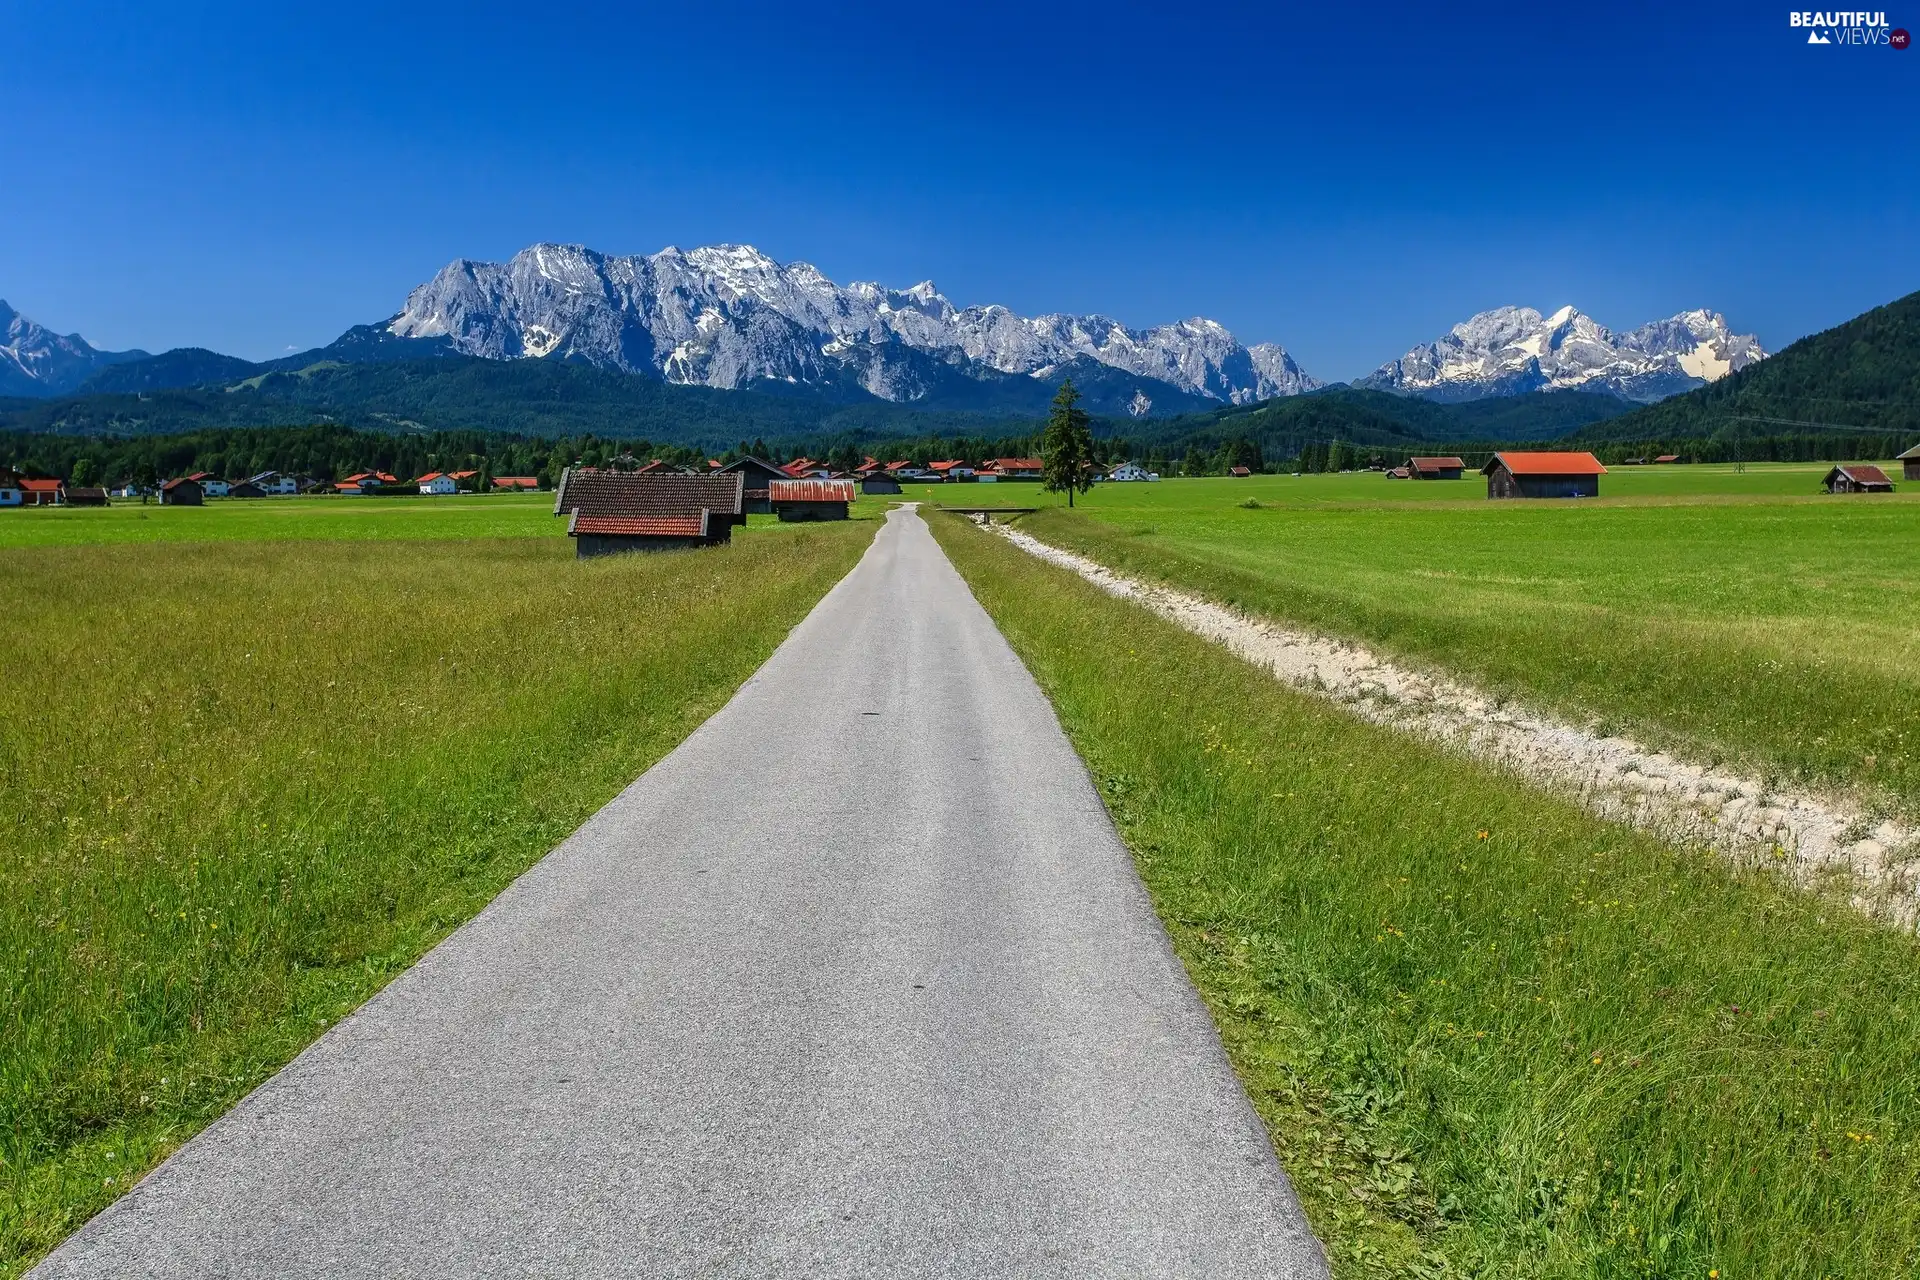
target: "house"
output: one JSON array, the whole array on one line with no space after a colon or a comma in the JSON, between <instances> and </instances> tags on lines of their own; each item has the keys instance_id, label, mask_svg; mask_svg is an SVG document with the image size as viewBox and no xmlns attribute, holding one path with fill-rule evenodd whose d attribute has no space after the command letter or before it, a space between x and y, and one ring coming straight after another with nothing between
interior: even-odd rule
<instances>
[{"instance_id":1,"label":"house","mask_svg":"<svg viewBox=\"0 0 1920 1280\"><path fill-rule=\"evenodd\" d=\"M1653 464L1676 464L1680 462L1680 457L1676 454L1662 454L1653 459Z\"/></svg>"},{"instance_id":2,"label":"house","mask_svg":"<svg viewBox=\"0 0 1920 1280\"><path fill-rule=\"evenodd\" d=\"M1822 482L1827 492L1835 494L1846 493L1894 492L1894 486L1891 480L1879 467L1865 464L1847 464L1833 466Z\"/></svg>"},{"instance_id":3,"label":"house","mask_svg":"<svg viewBox=\"0 0 1920 1280\"><path fill-rule=\"evenodd\" d=\"M1233 466L1228 469L1228 476L1235 478L1248 478L1253 474L1250 468L1243 466Z\"/></svg>"},{"instance_id":4,"label":"house","mask_svg":"<svg viewBox=\"0 0 1920 1280\"><path fill-rule=\"evenodd\" d=\"M55 506L65 504L66 487L63 481L56 479L22 478L18 481L24 506Z\"/></svg>"},{"instance_id":5,"label":"house","mask_svg":"<svg viewBox=\"0 0 1920 1280\"><path fill-rule=\"evenodd\" d=\"M532 491L539 489L538 478L530 476L497 476L492 479L491 488L497 492Z\"/></svg>"},{"instance_id":6,"label":"house","mask_svg":"<svg viewBox=\"0 0 1920 1280\"><path fill-rule=\"evenodd\" d=\"M232 483L229 488L227 497L238 499L245 499L264 498L268 496L267 490L251 480L246 480Z\"/></svg>"},{"instance_id":7,"label":"house","mask_svg":"<svg viewBox=\"0 0 1920 1280\"><path fill-rule=\"evenodd\" d=\"M1038 458L997 458L984 463L982 467L992 470L1000 479L1017 480L1042 480L1044 472L1044 461Z\"/></svg>"},{"instance_id":8,"label":"house","mask_svg":"<svg viewBox=\"0 0 1920 1280\"><path fill-rule=\"evenodd\" d=\"M449 473L431 472L420 476L414 483L418 486L419 494L433 496L444 496L458 493L457 483Z\"/></svg>"},{"instance_id":9,"label":"house","mask_svg":"<svg viewBox=\"0 0 1920 1280\"><path fill-rule=\"evenodd\" d=\"M1132 462L1127 462L1116 466L1109 470L1106 478L1113 481L1132 482L1158 481L1159 476Z\"/></svg>"},{"instance_id":10,"label":"house","mask_svg":"<svg viewBox=\"0 0 1920 1280\"><path fill-rule=\"evenodd\" d=\"M25 502L25 494L22 486L23 478L18 473L6 468L0 468L0 508L24 506Z\"/></svg>"},{"instance_id":11,"label":"house","mask_svg":"<svg viewBox=\"0 0 1920 1280\"><path fill-rule=\"evenodd\" d=\"M972 466L961 460L931 461L927 469L944 481L953 482L973 481L977 476Z\"/></svg>"},{"instance_id":12,"label":"house","mask_svg":"<svg viewBox=\"0 0 1920 1280\"><path fill-rule=\"evenodd\" d=\"M1606 469L1591 452L1502 452L1497 454L1480 470L1487 476L1487 498L1549 498L1598 496L1600 476L1606 474Z\"/></svg>"},{"instance_id":13,"label":"house","mask_svg":"<svg viewBox=\"0 0 1920 1280\"><path fill-rule=\"evenodd\" d=\"M448 473L449 478L453 481L458 492L473 492L478 483L479 471L471 469Z\"/></svg>"},{"instance_id":14,"label":"house","mask_svg":"<svg viewBox=\"0 0 1920 1280\"><path fill-rule=\"evenodd\" d=\"M672 472L649 473L567 467L556 490L555 514L568 517L568 535L575 538L576 555L581 558L621 552L707 546L729 541L733 526L747 522L743 505L744 476L738 472L721 475L690 475Z\"/></svg>"},{"instance_id":15,"label":"house","mask_svg":"<svg viewBox=\"0 0 1920 1280\"><path fill-rule=\"evenodd\" d=\"M200 486L204 497L224 497L229 495L230 482L203 471L190 474L185 478L193 481Z\"/></svg>"},{"instance_id":16,"label":"house","mask_svg":"<svg viewBox=\"0 0 1920 1280\"><path fill-rule=\"evenodd\" d=\"M1457 480L1462 478L1465 465L1464 460L1454 456L1438 457L1410 457L1404 467L1408 478L1427 480Z\"/></svg>"},{"instance_id":17,"label":"house","mask_svg":"<svg viewBox=\"0 0 1920 1280\"><path fill-rule=\"evenodd\" d=\"M769 487L773 482L791 478L784 469L764 459L749 456L718 468L718 474L739 473L745 477L744 497L745 509L749 513L770 514L772 510L769 499Z\"/></svg>"},{"instance_id":18,"label":"house","mask_svg":"<svg viewBox=\"0 0 1920 1280\"><path fill-rule=\"evenodd\" d=\"M1897 460L1903 462L1903 478L1910 480L1920 480L1920 444L1899 455Z\"/></svg>"},{"instance_id":19,"label":"house","mask_svg":"<svg viewBox=\"0 0 1920 1280\"><path fill-rule=\"evenodd\" d=\"M296 494L301 491L301 484L297 477L271 470L259 473L242 482L259 488L263 496L283 496ZM230 487L228 496L237 496Z\"/></svg>"},{"instance_id":20,"label":"house","mask_svg":"<svg viewBox=\"0 0 1920 1280\"><path fill-rule=\"evenodd\" d=\"M770 499L775 514L784 522L827 520L842 520L848 518L848 506L854 498L854 483L849 480L827 480L809 479L777 481L771 486Z\"/></svg>"},{"instance_id":21,"label":"house","mask_svg":"<svg viewBox=\"0 0 1920 1280\"><path fill-rule=\"evenodd\" d=\"M181 505L192 506L203 505L204 490L200 482L190 477L182 477L165 481L159 486L158 495L161 505Z\"/></svg>"},{"instance_id":22,"label":"house","mask_svg":"<svg viewBox=\"0 0 1920 1280\"><path fill-rule=\"evenodd\" d=\"M64 497L64 504L70 506L94 506L103 507L109 505L109 495L104 487L93 486L67 487Z\"/></svg>"},{"instance_id":23,"label":"house","mask_svg":"<svg viewBox=\"0 0 1920 1280\"><path fill-rule=\"evenodd\" d=\"M343 494L351 491L357 494L364 494L385 487L399 484L397 477L389 473L378 471L368 471L353 474L339 481L336 486L337 490Z\"/></svg>"},{"instance_id":24,"label":"house","mask_svg":"<svg viewBox=\"0 0 1920 1280\"><path fill-rule=\"evenodd\" d=\"M129 480L111 490L110 496L126 499L142 497L144 492L136 482ZM4 496L0 494L0 505L5 505Z\"/></svg>"}]
</instances>

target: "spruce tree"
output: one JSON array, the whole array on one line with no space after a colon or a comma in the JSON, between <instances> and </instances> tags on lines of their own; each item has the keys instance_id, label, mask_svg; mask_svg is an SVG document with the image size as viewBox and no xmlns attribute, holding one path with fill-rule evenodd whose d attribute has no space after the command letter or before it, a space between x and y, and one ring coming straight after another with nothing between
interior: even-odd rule
<instances>
[{"instance_id":1,"label":"spruce tree","mask_svg":"<svg viewBox=\"0 0 1920 1280\"><path fill-rule=\"evenodd\" d=\"M1069 377L1061 386L1052 403L1043 438L1043 487L1049 492L1067 492L1070 508L1074 505L1074 493L1087 491L1092 485L1092 441L1089 415L1078 407L1079 394Z\"/></svg>"}]
</instances>

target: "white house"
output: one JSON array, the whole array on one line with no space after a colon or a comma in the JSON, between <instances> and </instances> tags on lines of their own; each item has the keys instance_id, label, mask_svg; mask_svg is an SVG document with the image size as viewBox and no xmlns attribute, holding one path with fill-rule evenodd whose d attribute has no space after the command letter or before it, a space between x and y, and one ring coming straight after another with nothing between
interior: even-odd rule
<instances>
[{"instance_id":1,"label":"white house","mask_svg":"<svg viewBox=\"0 0 1920 1280\"><path fill-rule=\"evenodd\" d=\"M299 493L299 484L295 477L275 471L266 471L249 478L248 482L257 486L268 495L291 495Z\"/></svg>"},{"instance_id":2,"label":"white house","mask_svg":"<svg viewBox=\"0 0 1920 1280\"><path fill-rule=\"evenodd\" d=\"M227 480L217 478L208 473L200 472L186 477L199 483L205 497L227 497L231 486Z\"/></svg>"},{"instance_id":3,"label":"white house","mask_svg":"<svg viewBox=\"0 0 1920 1280\"><path fill-rule=\"evenodd\" d=\"M134 498L143 496L143 491L137 483L132 481L128 481L111 490L111 496L121 498ZM0 499L0 505L4 505L4 499Z\"/></svg>"},{"instance_id":4,"label":"white house","mask_svg":"<svg viewBox=\"0 0 1920 1280\"><path fill-rule=\"evenodd\" d=\"M451 475L443 473L433 472L422 476L417 481L419 492L423 495L451 495L458 492L458 485Z\"/></svg>"},{"instance_id":5,"label":"white house","mask_svg":"<svg viewBox=\"0 0 1920 1280\"><path fill-rule=\"evenodd\" d=\"M1148 471L1134 463L1128 462L1112 468L1107 474L1108 479L1114 481L1157 481L1161 478L1157 473Z\"/></svg>"}]
</instances>

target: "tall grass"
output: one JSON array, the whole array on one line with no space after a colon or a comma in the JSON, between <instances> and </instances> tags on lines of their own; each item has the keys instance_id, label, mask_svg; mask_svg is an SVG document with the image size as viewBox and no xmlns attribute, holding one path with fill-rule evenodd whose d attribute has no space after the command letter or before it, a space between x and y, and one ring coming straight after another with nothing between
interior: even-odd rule
<instances>
[{"instance_id":1,"label":"tall grass","mask_svg":"<svg viewBox=\"0 0 1920 1280\"><path fill-rule=\"evenodd\" d=\"M466 542L271 542L14 550L0 556L0 676L12 697L0 733L0 1179L0 1274L40 1254L464 919L719 706L857 557L874 526L854 524L742 537L711 551L576 562L565 538Z\"/></svg>"},{"instance_id":2,"label":"tall grass","mask_svg":"<svg viewBox=\"0 0 1920 1280\"><path fill-rule=\"evenodd\" d=\"M1920 583L1908 567L1920 559L1920 504L1866 499L1659 502L1639 505L1556 503L1433 503L1410 507L1330 506L1241 509L1226 482L1194 482L1187 499L1161 498L1145 526L1118 507L1044 511L1022 522L1035 535L1129 573L1165 580L1270 617L1365 642L1401 657L1459 672L1491 688L1707 762L1730 761L1770 780L1851 789L1873 804L1920 814Z\"/></svg>"},{"instance_id":3,"label":"tall grass","mask_svg":"<svg viewBox=\"0 0 1920 1280\"><path fill-rule=\"evenodd\" d=\"M1286 688L1221 650L953 518L935 518L936 535L1048 694L1106 797L1176 947L1220 1025L1226 1045L1341 1276L1857 1278L1914 1275L1920 1268L1920 955L1914 938L1877 929L1846 910L1585 815L1498 772L1367 724Z\"/></svg>"}]
</instances>

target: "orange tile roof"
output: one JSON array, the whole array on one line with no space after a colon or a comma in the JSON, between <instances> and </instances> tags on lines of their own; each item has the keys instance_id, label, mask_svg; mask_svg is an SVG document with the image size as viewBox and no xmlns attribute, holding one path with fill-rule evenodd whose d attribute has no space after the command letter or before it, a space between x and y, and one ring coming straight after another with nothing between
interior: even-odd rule
<instances>
[{"instance_id":1,"label":"orange tile roof","mask_svg":"<svg viewBox=\"0 0 1920 1280\"><path fill-rule=\"evenodd\" d=\"M853 483L848 480L813 480L772 481L769 487L769 498L772 503L791 502L851 502L854 497Z\"/></svg>"},{"instance_id":2,"label":"orange tile roof","mask_svg":"<svg viewBox=\"0 0 1920 1280\"><path fill-rule=\"evenodd\" d=\"M1458 457L1451 456L1437 457L1423 457L1410 457L1407 465L1410 470L1464 469L1465 465L1464 461Z\"/></svg>"},{"instance_id":3,"label":"orange tile roof","mask_svg":"<svg viewBox=\"0 0 1920 1280\"><path fill-rule=\"evenodd\" d=\"M538 487L538 481L536 477L526 476L498 476L492 480L493 487L500 488L533 489Z\"/></svg>"},{"instance_id":4,"label":"orange tile roof","mask_svg":"<svg viewBox=\"0 0 1920 1280\"><path fill-rule=\"evenodd\" d=\"M1044 468L1044 460L1037 458L995 458L982 465L1001 471L1016 470L1040 470Z\"/></svg>"},{"instance_id":5,"label":"orange tile roof","mask_svg":"<svg viewBox=\"0 0 1920 1280\"><path fill-rule=\"evenodd\" d=\"M411 483L422 484L430 483L435 480L442 477L443 473L437 471L424 474Z\"/></svg>"},{"instance_id":6,"label":"orange tile roof","mask_svg":"<svg viewBox=\"0 0 1920 1280\"><path fill-rule=\"evenodd\" d=\"M1504 465L1513 475L1552 476L1583 475L1603 475L1608 471L1590 452L1500 452L1481 470L1489 471L1497 464Z\"/></svg>"},{"instance_id":7,"label":"orange tile roof","mask_svg":"<svg viewBox=\"0 0 1920 1280\"><path fill-rule=\"evenodd\" d=\"M624 536L674 536L701 537L706 535L708 513L691 516L620 517L616 516L585 516L576 512L569 525L569 533Z\"/></svg>"}]
</instances>

